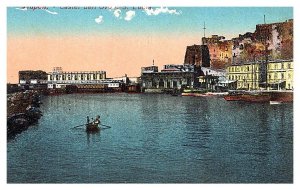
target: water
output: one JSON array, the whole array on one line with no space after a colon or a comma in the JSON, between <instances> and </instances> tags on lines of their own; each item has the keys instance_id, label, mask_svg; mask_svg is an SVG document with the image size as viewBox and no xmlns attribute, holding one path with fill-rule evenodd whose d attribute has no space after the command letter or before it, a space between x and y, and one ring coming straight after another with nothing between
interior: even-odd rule
<instances>
[{"instance_id":1,"label":"water","mask_svg":"<svg viewBox=\"0 0 300 190\"><path fill-rule=\"evenodd\" d=\"M7 183L293 183L293 104L276 105L227 102L221 98L209 97L176 97L168 95L126 94L91 94L87 95L74 94L59 96L45 97L41 108L44 114L37 125L30 128L7 142ZM72 129L74 126L85 123L87 115L94 118L97 114L101 115L102 123L113 127L96 134L87 134L83 128Z\"/></svg>"}]
</instances>

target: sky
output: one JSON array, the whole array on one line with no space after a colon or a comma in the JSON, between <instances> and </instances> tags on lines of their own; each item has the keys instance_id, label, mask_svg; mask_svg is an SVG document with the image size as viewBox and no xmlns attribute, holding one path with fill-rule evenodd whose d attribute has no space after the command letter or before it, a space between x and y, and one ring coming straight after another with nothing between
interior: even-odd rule
<instances>
[{"instance_id":1,"label":"sky","mask_svg":"<svg viewBox=\"0 0 300 190\"><path fill-rule=\"evenodd\" d=\"M50 72L53 67L60 66L66 71L86 71L103 70L107 72L107 77L118 77L126 75L133 77L140 76L141 67L152 65L152 60L161 69L164 64L183 64L186 46L200 43L204 33L203 27L205 21L205 36L208 37L215 34L224 36L228 39L249 32L254 32L256 24L262 24L266 14L266 23L281 22L293 18L293 7L287 7L127 7L67 7L7 7L7 82L18 83L18 70L42 70Z\"/></svg>"}]
</instances>

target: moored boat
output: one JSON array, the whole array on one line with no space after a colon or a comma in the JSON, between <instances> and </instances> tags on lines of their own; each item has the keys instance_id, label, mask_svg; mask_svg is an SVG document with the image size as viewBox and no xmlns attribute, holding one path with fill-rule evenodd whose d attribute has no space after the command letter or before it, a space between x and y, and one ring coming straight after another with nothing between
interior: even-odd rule
<instances>
[{"instance_id":1,"label":"moored boat","mask_svg":"<svg viewBox=\"0 0 300 190\"><path fill-rule=\"evenodd\" d=\"M229 91L227 95L224 96L224 99L227 101L242 101L242 95L245 94L245 91Z\"/></svg>"},{"instance_id":2,"label":"moored boat","mask_svg":"<svg viewBox=\"0 0 300 190\"><path fill-rule=\"evenodd\" d=\"M271 101L286 102L293 102L293 91L269 91L271 92L267 92L269 93L271 97Z\"/></svg>"},{"instance_id":3,"label":"moored boat","mask_svg":"<svg viewBox=\"0 0 300 190\"><path fill-rule=\"evenodd\" d=\"M267 102L271 100L271 96L269 94L265 93L247 92L234 92L224 96L224 99L227 101L237 101L254 102Z\"/></svg>"},{"instance_id":4,"label":"moored boat","mask_svg":"<svg viewBox=\"0 0 300 190\"><path fill-rule=\"evenodd\" d=\"M257 94L246 94L242 95L242 101L251 102L269 102L271 100L271 96L268 94L264 94L261 93Z\"/></svg>"}]
</instances>

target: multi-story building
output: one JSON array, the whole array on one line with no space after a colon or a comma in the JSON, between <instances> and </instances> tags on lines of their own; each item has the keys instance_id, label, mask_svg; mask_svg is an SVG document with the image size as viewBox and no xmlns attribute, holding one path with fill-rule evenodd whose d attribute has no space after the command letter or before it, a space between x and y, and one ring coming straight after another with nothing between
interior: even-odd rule
<instances>
[{"instance_id":1,"label":"multi-story building","mask_svg":"<svg viewBox=\"0 0 300 190\"><path fill-rule=\"evenodd\" d=\"M276 61L269 62L267 70L267 78L268 84L270 89L280 89L293 90L293 61L291 60L287 61L280 61L274 62Z\"/></svg>"},{"instance_id":2,"label":"multi-story building","mask_svg":"<svg viewBox=\"0 0 300 190\"><path fill-rule=\"evenodd\" d=\"M265 79L264 72L264 64L260 62L254 62L252 63L238 64L227 67L228 78L229 80L233 80L237 82L237 89L241 89L256 90L260 88L264 83L265 82L264 77Z\"/></svg>"},{"instance_id":3,"label":"multi-story building","mask_svg":"<svg viewBox=\"0 0 300 190\"><path fill-rule=\"evenodd\" d=\"M48 88L63 88L67 86L68 85L89 84L102 84L106 78L106 72L104 71L86 71L66 72L62 71L61 67L54 67L53 72L49 72L48 75Z\"/></svg>"},{"instance_id":4,"label":"multi-story building","mask_svg":"<svg viewBox=\"0 0 300 190\"><path fill-rule=\"evenodd\" d=\"M285 89L289 90L293 89L293 61L272 61L267 63L258 61L256 62L232 65L227 68L228 78L229 80L233 80L237 82L237 89L257 90L260 89Z\"/></svg>"},{"instance_id":5,"label":"multi-story building","mask_svg":"<svg viewBox=\"0 0 300 190\"><path fill-rule=\"evenodd\" d=\"M200 85L199 86L200 88L209 90L214 91L219 91L226 90L228 89L231 82L234 82L232 81L228 81L226 78L226 71L222 69L215 69L204 67L201 68L201 69L203 73L199 78Z\"/></svg>"},{"instance_id":6,"label":"multi-story building","mask_svg":"<svg viewBox=\"0 0 300 190\"><path fill-rule=\"evenodd\" d=\"M142 84L142 88L147 89L179 89L184 86L187 87L193 87L194 85L195 72L194 71L194 65L186 64L184 65L164 65L164 68L159 73L156 66L149 67L144 67L140 70L142 70L141 77Z\"/></svg>"}]
</instances>

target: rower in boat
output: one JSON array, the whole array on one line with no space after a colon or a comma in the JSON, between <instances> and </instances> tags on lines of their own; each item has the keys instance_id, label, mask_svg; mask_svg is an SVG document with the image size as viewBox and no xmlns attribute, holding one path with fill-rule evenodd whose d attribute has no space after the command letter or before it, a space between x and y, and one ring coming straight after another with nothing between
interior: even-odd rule
<instances>
[{"instance_id":1,"label":"rower in boat","mask_svg":"<svg viewBox=\"0 0 300 190\"><path fill-rule=\"evenodd\" d=\"M101 124L100 117L101 116L97 115L96 118L93 123L99 125Z\"/></svg>"},{"instance_id":2,"label":"rower in boat","mask_svg":"<svg viewBox=\"0 0 300 190\"><path fill-rule=\"evenodd\" d=\"M95 121L92 117L92 122L89 122L89 118L87 115L87 119L86 130L88 132L95 132L100 130L98 129L100 129L98 125L102 122L100 122L100 117L101 116L97 115Z\"/></svg>"}]
</instances>

